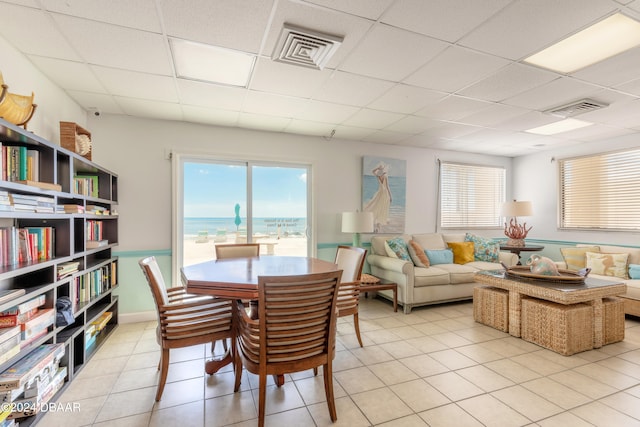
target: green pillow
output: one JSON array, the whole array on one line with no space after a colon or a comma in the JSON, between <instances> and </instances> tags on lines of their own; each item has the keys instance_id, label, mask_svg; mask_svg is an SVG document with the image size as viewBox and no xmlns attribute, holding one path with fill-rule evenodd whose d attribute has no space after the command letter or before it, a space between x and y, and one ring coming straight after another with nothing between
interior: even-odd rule
<instances>
[{"instance_id":1,"label":"green pillow","mask_svg":"<svg viewBox=\"0 0 640 427\"><path fill-rule=\"evenodd\" d=\"M406 242L402 237L396 237L398 238L389 239L386 241L391 250L396 254L398 258L407 261L413 262L409 254Z\"/></svg>"},{"instance_id":2,"label":"green pillow","mask_svg":"<svg viewBox=\"0 0 640 427\"><path fill-rule=\"evenodd\" d=\"M476 261L499 262L499 255L500 247L499 243L493 239L479 236L467 232L465 236L465 241L473 242L474 246L474 258Z\"/></svg>"}]
</instances>

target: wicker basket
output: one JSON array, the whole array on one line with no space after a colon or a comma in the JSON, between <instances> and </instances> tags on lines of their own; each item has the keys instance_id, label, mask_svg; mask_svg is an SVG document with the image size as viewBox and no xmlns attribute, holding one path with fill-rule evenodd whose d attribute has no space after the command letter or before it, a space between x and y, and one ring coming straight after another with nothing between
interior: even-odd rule
<instances>
[{"instance_id":1,"label":"wicker basket","mask_svg":"<svg viewBox=\"0 0 640 427\"><path fill-rule=\"evenodd\" d=\"M620 298L611 297L603 299L603 345L604 345L624 340L625 334L625 304L624 300Z\"/></svg>"},{"instance_id":2,"label":"wicker basket","mask_svg":"<svg viewBox=\"0 0 640 427\"><path fill-rule=\"evenodd\" d=\"M582 303L567 305L560 304L523 296L522 303L521 333L523 339L554 351L566 356L592 349L594 344L594 322L593 307L587 304Z\"/></svg>"},{"instance_id":3,"label":"wicker basket","mask_svg":"<svg viewBox=\"0 0 640 427\"><path fill-rule=\"evenodd\" d=\"M504 332L508 332L508 291L502 289L485 286L474 286L473 300L474 318L475 321L495 328Z\"/></svg>"},{"instance_id":4,"label":"wicker basket","mask_svg":"<svg viewBox=\"0 0 640 427\"><path fill-rule=\"evenodd\" d=\"M60 121L60 143L62 147L71 151L76 152L76 135L84 135L88 136L89 140L91 139L91 133L73 122L68 122ZM85 154L82 156L89 160L92 160L92 151L90 150Z\"/></svg>"}]
</instances>

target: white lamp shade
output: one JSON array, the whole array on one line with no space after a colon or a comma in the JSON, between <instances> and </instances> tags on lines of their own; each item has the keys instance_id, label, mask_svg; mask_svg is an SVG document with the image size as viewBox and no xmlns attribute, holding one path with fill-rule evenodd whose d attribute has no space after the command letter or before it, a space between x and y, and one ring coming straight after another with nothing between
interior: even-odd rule
<instances>
[{"instance_id":1,"label":"white lamp shade","mask_svg":"<svg viewBox=\"0 0 640 427\"><path fill-rule=\"evenodd\" d=\"M372 212L344 212L342 215L342 232L349 233L370 233L374 231L374 218Z\"/></svg>"},{"instance_id":2,"label":"white lamp shade","mask_svg":"<svg viewBox=\"0 0 640 427\"><path fill-rule=\"evenodd\" d=\"M533 214L532 203L529 201L512 201L503 203L501 207L501 216L506 217L513 217L532 216Z\"/></svg>"}]
</instances>

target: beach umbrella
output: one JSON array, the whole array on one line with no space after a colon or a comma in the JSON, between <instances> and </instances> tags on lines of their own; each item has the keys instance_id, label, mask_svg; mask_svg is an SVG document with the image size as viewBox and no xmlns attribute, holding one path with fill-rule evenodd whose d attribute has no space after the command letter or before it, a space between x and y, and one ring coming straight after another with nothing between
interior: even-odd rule
<instances>
[{"instance_id":1,"label":"beach umbrella","mask_svg":"<svg viewBox=\"0 0 640 427\"><path fill-rule=\"evenodd\" d=\"M237 228L238 230L240 223L241 225L240 210L240 205L237 203L235 206L235 219L234 221Z\"/></svg>"}]
</instances>

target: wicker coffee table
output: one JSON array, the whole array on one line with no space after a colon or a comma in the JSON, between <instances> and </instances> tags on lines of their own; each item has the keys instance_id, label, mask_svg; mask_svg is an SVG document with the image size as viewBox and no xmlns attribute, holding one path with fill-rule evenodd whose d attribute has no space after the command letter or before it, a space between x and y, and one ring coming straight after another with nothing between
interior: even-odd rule
<instances>
[{"instance_id":1,"label":"wicker coffee table","mask_svg":"<svg viewBox=\"0 0 640 427\"><path fill-rule=\"evenodd\" d=\"M592 348L600 348L604 344L622 340L624 336L624 310L623 305L611 303L618 299L610 298L626 293L626 284L617 282L586 277L583 283L559 283L506 276L505 270L492 270L475 273L475 281L491 287L508 291L508 331L510 335L520 337L524 335L536 336L545 343L554 341L549 337L545 337L545 326L540 323L542 318L555 328L558 324L564 328L569 340L578 335L591 337L593 345L586 348L581 348L573 352L581 351ZM592 321L584 322L584 305L590 306L586 313ZM528 317L523 318L523 298L526 299L525 310ZM558 352L554 345L542 345ZM564 349L560 353L571 354L570 350ZM523 330L525 326L532 329ZM523 326L523 320L528 323Z\"/></svg>"}]
</instances>

